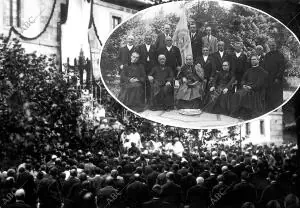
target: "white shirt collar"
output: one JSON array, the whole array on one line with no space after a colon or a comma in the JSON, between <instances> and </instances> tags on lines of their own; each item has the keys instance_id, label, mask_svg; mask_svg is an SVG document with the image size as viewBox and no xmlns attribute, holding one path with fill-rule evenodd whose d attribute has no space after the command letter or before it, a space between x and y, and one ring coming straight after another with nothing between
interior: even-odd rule
<instances>
[{"instance_id":1,"label":"white shirt collar","mask_svg":"<svg viewBox=\"0 0 300 208\"><path fill-rule=\"evenodd\" d=\"M172 47L173 46L168 47L167 45L166 47L168 51L170 51Z\"/></svg>"},{"instance_id":2,"label":"white shirt collar","mask_svg":"<svg viewBox=\"0 0 300 208\"><path fill-rule=\"evenodd\" d=\"M236 56L239 57L240 57L241 53L242 52L237 53L239 52L235 52Z\"/></svg>"},{"instance_id":3,"label":"white shirt collar","mask_svg":"<svg viewBox=\"0 0 300 208\"><path fill-rule=\"evenodd\" d=\"M133 45L129 46L128 44L127 47L130 51L133 47Z\"/></svg>"},{"instance_id":4,"label":"white shirt collar","mask_svg":"<svg viewBox=\"0 0 300 208\"><path fill-rule=\"evenodd\" d=\"M222 57L224 53L224 51L219 51L219 53L221 56Z\"/></svg>"},{"instance_id":5,"label":"white shirt collar","mask_svg":"<svg viewBox=\"0 0 300 208\"><path fill-rule=\"evenodd\" d=\"M151 45L144 44L146 45L146 48L148 52L150 49L150 47Z\"/></svg>"},{"instance_id":6,"label":"white shirt collar","mask_svg":"<svg viewBox=\"0 0 300 208\"><path fill-rule=\"evenodd\" d=\"M167 36L171 37L169 33L168 36L165 32L165 35L164 33L165 37L169 37Z\"/></svg>"},{"instance_id":7,"label":"white shirt collar","mask_svg":"<svg viewBox=\"0 0 300 208\"><path fill-rule=\"evenodd\" d=\"M204 61L206 62L208 58L208 56L204 56L203 54Z\"/></svg>"}]
</instances>

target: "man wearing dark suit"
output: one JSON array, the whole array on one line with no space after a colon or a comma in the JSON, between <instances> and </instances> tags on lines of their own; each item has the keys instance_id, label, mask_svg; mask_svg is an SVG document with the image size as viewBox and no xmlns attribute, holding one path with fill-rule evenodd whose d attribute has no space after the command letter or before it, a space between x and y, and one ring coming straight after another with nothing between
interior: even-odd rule
<instances>
[{"instance_id":1,"label":"man wearing dark suit","mask_svg":"<svg viewBox=\"0 0 300 208\"><path fill-rule=\"evenodd\" d=\"M276 175L272 173L269 173L269 177L270 183L263 191L260 198L259 203L262 206L260 207L265 207L268 202L272 200L279 200L277 199L283 200L283 199L285 195L284 191L279 183L276 179Z\"/></svg>"},{"instance_id":2,"label":"man wearing dark suit","mask_svg":"<svg viewBox=\"0 0 300 208\"><path fill-rule=\"evenodd\" d=\"M166 46L158 50L158 55L162 55L161 54L165 55L166 59L166 61L165 65L171 68L175 77L176 77L180 69L181 64L182 66L182 61L180 52L179 48L173 45L172 46L173 42L171 37L166 37Z\"/></svg>"},{"instance_id":3,"label":"man wearing dark suit","mask_svg":"<svg viewBox=\"0 0 300 208\"><path fill-rule=\"evenodd\" d=\"M197 57L201 56L202 50L201 52L202 46L202 40L200 35L197 31L197 28L195 23L194 23L190 25L190 36L192 51L193 56L193 60L196 60L197 58Z\"/></svg>"},{"instance_id":4,"label":"man wearing dark suit","mask_svg":"<svg viewBox=\"0 0 300 208\"><path fill-rule=\"evenodd\" d=\"M75 184L79 184L80 182L79 178L77 178L77 171L76 169L72 169L71 171L70 169L70 176L65 182L63 185L62 193L64 198L64 208L73 207L73 203L71 198L71 191Z\"/></svg>"},{"instance_id":5,"label":"man wearing dark suit","mask_svg":"<svg viewBox=\"0 0 300 208\"><path fill-rule=\"evenodd\" d=\"M209 89L208 88L215 76L216 69L215 64L215 63L214 59L212 55L209 55L209 51L208 47L203 47L202 52L202 56L197 59L196 64L200 64L201 66L204 70L204 76L206 83L205 89Z\"/></svg>"},{"instance_id":6,"label":"man wearing dark suit","mask_svg":"<svg viewBox=\"0 0 300 208\"><path fill-rule=\"evenodd\" d=\"M206 208L209 206L210 202L209 190L204 184L204 179L203 177L199 177L195 180L197 181L197 185L194 186L189 189L187 193L187 201L190 206L188 207L192 208L201 207Z\"/></svg>"},{"instance_id":7,"label":"man wearing dark suit","mask_svg":"<svg viewBox=\"0 0 300 208\"><path fill-rule=\"evenodd\" d=\"M149 200L149 191L148 186L144 183L140 181L140 175L135 173L134 178L135 181L133 182L127 187L126 192L127 199L130 207L141 207L141 205L145 202Z\"/></svg>"},{"instance_id":8,"label":"man wearing dark suit","mask_svg":"<svg viewBox=\"0 0 300 208\"><path fill-rule=\"evenodd\" d=\"M40 182L37 192L40 204L40 208L60 208L62 200L61 195L61 189L59 185L59 181L57 179L58 171L56 167L52 167L54 168L50 169L50 174L44 177Z\"/></svg>"},{"instance_id":9,"label":"man wearing dark suit","mask_svg":"<svg viewBox=\"0 0 300 208\"><path fill-rule=\"evenodd\" d=\"M163 201L169 203L174 206L171 207L180 207L181 199L181 187L178 185L174 183L174 174L173 172L169 172L166 174L167 182L167 183L162 186L162 190L161 195Z\"/></svg>"},{"instance_id":10,"label":"man wearing dark suit","mask_svg":"<svg viewBox=\"0 0 300 208\"><path fill-rule=\"evenodd\" d=\"M206 27L206 36L202 37L202 45L203 47L207 47L209 51L209 54L215 53L217 50L217 42L218 42L216 37L214 37L211 33L211 27Z\"/></svg>"},{"instance_id":11,"label":"man wearing dark suit","mask_svg":"<svg viewBox=\"0 0 300 208\"><path fill-rule=\"evenodd\" d=\"M108 177L105 182L105 187L100 189L96 191L97 199L97 204L99 208L111 207L112 208L123 207L122 204L120 194L117 189L116 190L113 186L113 179L110 177Z\"/></svg>"},{"instance_id":12,"label":"man wearing dark suit","mask_svg":"<svg viewBox=\"0 0 300 208\"><path fill-rule=\"evenodd\" d=\"M139 58L140 63L144 65L144 69L147 76L151 71L151 70L157 63L157 57L156 52L155 45L152 44L152 37L150 34L146 34L144 40L144 44L142 44L137 47L137 51L140 55L140 60ZM150 104L150 84L148 80L146 82L146 95L147 103Z\"/></svg>"},{"instance_id":13,"label":"man wearing dark suit","mask_svg":"<svg viewBox=\"0 0 300 208\"><path fill-rule=\"evenodd\" d=\"M17 201L13 203L6 206L4 204L4 207L9 208L32 208L32 207L24 202L25 198L25 193L24 189L20 189L16 190L15 194L16 200Z\"/></svg>"},{"instance_id":14,"label":"man wearing dark suit","mask_svg":"<svg viewBox=\"0 0 300 208\"><path fill-rule=\"evenodd\" d=\"M134 51L135 51L135 47L133 43L134 43L134 37L131 35L130 34L127 38L127 45L122 47L119 49L118 58L118 65L120 70L123 70L124 65L126 65L130 64L131 56Z\"/></svg>"},{"instance_id":15,"label":"man wearing dark suit","mask_svg":"<svg viewBox=\"0 0 300 208\"><path fill-rule=\"evenodd\" d=\"M20 168L19 173L16 180L16 187L22 187L24 190L26 195L25 196L25 203L31 205L29 206L34 206L36 203L36 186L34 182L34 178L32 174L31 176L30 170L31 172L31 166L28 164L26 164L25 166L25 170L24 168Z\"/></svg>"},{"instance_id":16,"label":"man wearing dark suit","mask_svg":"<svg viewBox=\"0 0 300 208\"><path fill-rule=\"evenodd\" d=\"M146 34L144 38L144 43L138 46L137 45L136 51L140 54L140 58L139 61L143 64L147 75L151 70L157 63L155 45L152 44L152 37L150 34Z\"/></svg>"},{"instance_id":17,"label":"man wearing dark suit","mask_svg":"<svg viewBox=\"0 0 300 208\"><path fill-rule=\"evenodd\" d=\"M156 50L161 49L159 48L164 48L166 45L166 37L170 37L172 36L171 34L171 30L170 25L166 24L164 27L163 32L159 33L156 40L155 45Z\"/></svg>"},{"instance_id":18,"label":"man wearing dark suit","mask_svg":"<svg viewBox=\"0 0 300 208\"><path fill-rule=\"evenodd\" d=\"M97 190L101 189L105 180L105 178L100 175L101 171L102 170L98 167L96 167L95 170L95 175L91 180L94 189Z\"/></svg>"},{"instance_id":19,"label":"man wearing dark suit","mask_svg":"<svg viewBox=\"0 0 300 208\"><path fill-rule=\"evenodd\" d=\"M239 208L240 207L241 207L243 203L247 202L251 202L254 203L256 199L256 190L254 186L250 183L248 181L249 177L249 173L245 171L243 171L241 175L241 182L236 184L233 189L234 194L236 199L235 202L235 207Z\"/></svg>"},{"instance_id":20,"label":"man wearing dark suit","mask_svg":"<svg viewBox=\"0 0 300 208\"><path fill-rule=\"evenodd\" d=\"M237 42L236 44L235 42L235 50L232 56L232 69L235 75L236 81L237 79L237 83L239 90L241 87L241 80L245 72L248 68L247 67L247 56L243 53L242 48L242 44L241 42Z\"/></svg>"},{"instance_id":21,"label":"man wearing dark suit","mask_svg":"<svg viewBox=\"0 0 300 208\"><path fill-rule=\"evenodd\" d=\"M161 192L161 186L157 184L153 186L152 191L153 198L152 199L148 201L143 203L142 208L157 208L159 207L166 208L170 207L170 204L168 202L164 202L162 201L160 196Z\"/></svg>"},{"instance_id":22,"label":"man wearing dark suit","mask_svg":"<svg viewBox=\"0 0 300 208\"><path fill-rule=\"evenodd\" d=\"M217 44L218 50L217 52L213 53L213 55L215 63L216 71L222 71L222 65L224 61L229 61L230 67L231 65L231 59L230 54L226 51L224 49L224 43L223 41L219 41Z\"/></svg>"}]
</instances>

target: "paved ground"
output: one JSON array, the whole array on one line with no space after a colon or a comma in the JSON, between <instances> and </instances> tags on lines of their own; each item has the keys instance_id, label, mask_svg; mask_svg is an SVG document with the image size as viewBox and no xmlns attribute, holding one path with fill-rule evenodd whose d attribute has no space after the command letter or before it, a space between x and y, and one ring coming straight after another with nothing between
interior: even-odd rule
<instances>
[{"instance_id":1,"label":"paved ground","mask_svg":"<svg viewBox=\"0 0 300 208\"><path fill-rule=\"evenodd\" d=\"M243 121L238 119L222 115L214 114L203 112L199 115L190 116L179 114L179 110L165 111L155 111L147 110L139 114L141 115L141 116L150 120L172 126L180 127L185 128L191 128L195 129L206 128L218 128L222 127L235 125Z\"/></svg>"}]
</instances>

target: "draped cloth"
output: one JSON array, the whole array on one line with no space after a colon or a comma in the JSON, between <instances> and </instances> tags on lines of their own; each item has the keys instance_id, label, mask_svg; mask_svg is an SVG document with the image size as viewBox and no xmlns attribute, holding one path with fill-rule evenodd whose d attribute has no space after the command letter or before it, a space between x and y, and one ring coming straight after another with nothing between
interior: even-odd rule
<instances>
[{"instance_id":1,"label":"draped cloth","mask_svg":"<svg viewBox=\"0 0 300 208\"><path fill-rule=\"evenodd\" d=\"M90 51L88 39L88 34L89 30L88 28L90 20L91 10L92 6L91 1L85 0L73 0L69 1L68 10L68 15L66 23L62 25L62 35L61 39L62 55L62 63L66 63L68 56L72 61L74 58L78 58L79 54L82 49L84 55L90 59Z\"/></svg>"},{"instance_id":2,"label":"draped cloth","mask_svg":"<svg viewBox=\"0 0 300 208\"><path fill-rule=\"evenodd\" d=\"M187 18L185 12L185 11L182 7L182 12L180 18L180 19L176 27L176 29L174 33L173 40L174 45L178 47L180 51L182 62L182 67L185 63L187 54L188 55L193 55L192 52L191 42L189 33L188 26Z\"/></svg>"}]
</instances>

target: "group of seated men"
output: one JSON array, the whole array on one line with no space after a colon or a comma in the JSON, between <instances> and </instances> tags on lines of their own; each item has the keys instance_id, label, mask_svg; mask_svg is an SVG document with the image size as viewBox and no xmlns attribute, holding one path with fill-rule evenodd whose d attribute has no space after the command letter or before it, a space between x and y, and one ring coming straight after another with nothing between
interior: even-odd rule
<instances>
[{"instance_id":1,"label":"group of seated men","mask_svg":"<svg viewBox=\"0 0 300 208\"><path fill-rule=\"evenodd\" d=\"M174 45L171 36L169 25L165 25L162 33L158 34L155 44L152 44L152 34L145 34L143 45L134 46L134 36L127 36L127 45L119 49L119 65L121 77L121 89L118 98L124 105L137 112L142 112L148 107L152 110L193 109L201 109L208 112L227 115L234 117L249 118L260 115L274 109L282 104L283 100L283 75L285 62L284 57L277 49L275 41L270 41L268 44L270 51L265 54L264 49L260 44L256 46L249 57L243 50L243 42L235 42L233 47L234 51L225 50L225 45L223 41L219 41L211 33L211 27L206 27L206 35L202 36L197 32L196 25L192 24L190 27L190 37L192 49L192 54L185 57L185 63L183 67L179 48Z\"/></svg>"}]
</instances>

